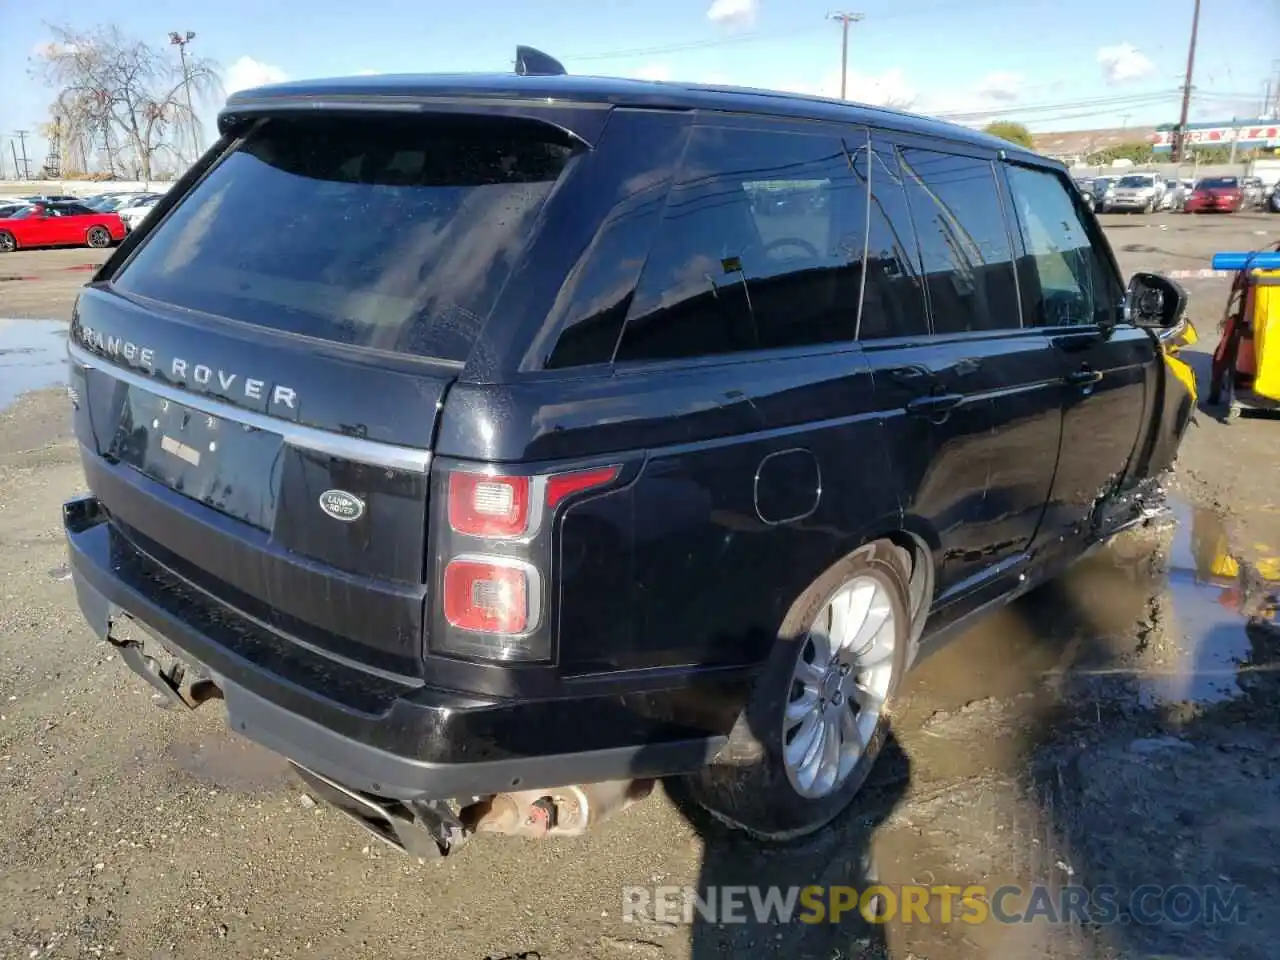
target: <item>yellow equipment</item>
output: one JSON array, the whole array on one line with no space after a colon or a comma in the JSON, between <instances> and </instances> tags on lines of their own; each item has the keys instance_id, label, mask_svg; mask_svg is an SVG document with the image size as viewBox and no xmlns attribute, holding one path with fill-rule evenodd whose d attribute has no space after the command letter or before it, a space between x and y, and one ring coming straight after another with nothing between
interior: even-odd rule
<instances>
[{"instance_id":1,"label":"yellow equipment","mask_svg":"<svg viewBox=\"0 0 1280 960\"><path fill-rule=\"evenodd\" d=\"M1221 338L1214 355L1208 403L1215 405L1221 403L1226 392L1227 420L1238 418L1244 408L1280 411L1280 269L1259 269L1246 266L1235 275L1221 327ZM1220 254L1219 257L1244 257L1239 254ZM1274 253L1267 258L1274 262Z\"/></svg>"}]
</instances>

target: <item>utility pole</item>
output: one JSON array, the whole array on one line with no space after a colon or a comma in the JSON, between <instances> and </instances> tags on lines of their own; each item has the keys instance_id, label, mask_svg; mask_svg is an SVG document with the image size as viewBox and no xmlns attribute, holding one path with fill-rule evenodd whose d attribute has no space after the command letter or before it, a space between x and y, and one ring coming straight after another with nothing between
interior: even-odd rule
<instances>
[{"instance_id":1,"label":"utility pole","mask_svg":"<svg viewBox=\"0 0 1280 960\"><path fill-rule=\"evenodd\" d=\"M15 134L19 139L21 145L22 165L19 172L20 179L30 180L30 171L28 158L25 145L25 137L29 131L25 130L16 130Z\"/></svg>"},{"instance_id":2,"label":"utility pole","mask_svg":"<svg viewBox=\"0 0 1280 960\"><path fill-rule=\"evenodd\" d=\"M850 24L862 21L865 16L860 13L837 12L828 15L828 19L839 21L842 25L841 81L840 86L840 96L842 100L847 99L847 81L848 41Z\"/></svg>"},{"instance_id":3,"label":"utility pole","mask_svg":"<svg viewBox=\"0 0 1280 960\"><path fill-rule=\"evenodd\" d=\"M1267 118L1272 119L1280 119L1280 59L1275 59L1272 64L1274 76L1274 81L1269 83L1270 101L1267 105Z\"/></svg>"},{"instance_id":4,"label":"utility pole","mask_svg":"<svg viewBox=\"0 0 1280 960\"><path fill-rule=\"evenodd\" d=\"M1185 157L1185 149L1193 73L1195 52L1197 39L1201 0L1194 0L1193 22L1188 53L1186 72L1177 134L1176 155L1177 162L1181 162Z\"/></svg>"},{"instance_id":5,"label":"utility pole","mask_svg":"<svg viewBox=\"0 0 1280 960\"><path fill-rule=\"evenodd\" d=\"M190 78L185 52L186 45L197 37L194 31L179 32L175 31L169 34L170 45L178 45L182 67L183 86L189 114L190 131L192 140L193 154L191 158L193 162L199 156L201 149L199 130L191 99Z\"/></svg>"}]
</instances>

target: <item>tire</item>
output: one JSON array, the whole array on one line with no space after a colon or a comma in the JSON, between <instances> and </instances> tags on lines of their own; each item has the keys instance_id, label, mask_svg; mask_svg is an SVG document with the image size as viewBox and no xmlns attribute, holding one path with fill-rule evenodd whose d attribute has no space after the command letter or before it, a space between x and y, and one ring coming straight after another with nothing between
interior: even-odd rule
<instances>
[{"instance_id":1,"label":"tire","mask_svg":"<svg viewBox=\"0 0 1280 960\"><path fill-rule=\"evenodd\" d=\"M1143 209L1143 213L1149 215L1155 211L1155 199L1153 198L1147 201Z\"/></svg>"},{"instance_id":2,"label":"tire","mask_svg":"<svg viewBox=\"0 0 1280 960\"><path fill-rule=\"evenodd\" d=\"M750 701L737 721L723 750L706 768L684 779L692 798L720 822L765 841L782 842L809 834L829 823L849 805L868 776L884 744L893 699L905 669L913 632L910 624L908 554L888 541L879 540L861 547L826 571L793 603L779 630L779 639L756 682ZM827 690L817 709L801 707L808 689L796 678L802 660L811 667L821 659L813 638L819 636L818 619L825 623L831 601L849 594L856 598L874 586L865 629L871 630L868 655L879 665L862 673L861 666L826 671L825 680L814 684ZM824 717L842 732L858 731L863 748L846 756L836 749L839 772L824 789L819 774L807 796L799 785L804 776L785 760L784 748L801 740L806 721L783 721L789 706L817 717L810 753L822 754L832 727L823 727ZM856 677L884 692L873 715L865 688L853 707L831 683L852 689ZM887 608L893 622L873 631L874 620L881 608ZM893 650L885 654L882 645L891 635ZM829 662L835 665L843 655L837 650ZM850 741L841 735L835 742L841 746ZM854 717L866 717L861 729ZM850 650L865 642L859 637Z\"/></svg>"},{"instance_id":3,"label":"tire","mask_svg":"<svg viewBox=\"0 0 1280 960\"><path fill-rule=\"evenodd\" d=\"M105 227L99 226L94 226L89 229L86 236L86 241L89 247L96 248L104 248L110 245L112 239L110 233Z\"/></svg>"},{"instance_id":4,"label":"tire","mask_svg":"<svg viewBox=\"0 0 1280 960\"><path fill-rule=\"evenodd\" d=\"M0 231L0 253L7 253L12 252L18 249L17 241L13 234L7 231Z\"/></svg>"}]
</instances>

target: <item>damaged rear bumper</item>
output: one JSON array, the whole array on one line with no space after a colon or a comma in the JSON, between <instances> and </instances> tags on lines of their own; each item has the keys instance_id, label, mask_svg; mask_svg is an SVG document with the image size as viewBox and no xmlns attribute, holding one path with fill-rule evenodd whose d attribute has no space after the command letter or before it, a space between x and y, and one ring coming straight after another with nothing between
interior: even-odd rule
<instances>
[{"instance_id":1,"label":"damaged rear bumper","mask_svg":"<svg viewBox=\"0 0 1280 960\"><path fill-rule=\"evenodd\" d=\"M301 647L220 604L150 558L118 532L97 500L89 496L64 505L64 520L74 584L80 608L97 636L117 644L126 663L176 706L189 707L219 691L225 702L230 727L312 772L352 790L405 803L449 799L570 784L657 777L699 769L722 745L725 738L677 726L637 712L617 696L548 701L486 699L368 674ZM122 638L116 626L132 620L150 636ZM181 680L193 675L209 685L182 693ZM162 665L165 651L177 660L177 665ZM574 749L569 732L586 748Z\"/></svg>"}]
</instances>

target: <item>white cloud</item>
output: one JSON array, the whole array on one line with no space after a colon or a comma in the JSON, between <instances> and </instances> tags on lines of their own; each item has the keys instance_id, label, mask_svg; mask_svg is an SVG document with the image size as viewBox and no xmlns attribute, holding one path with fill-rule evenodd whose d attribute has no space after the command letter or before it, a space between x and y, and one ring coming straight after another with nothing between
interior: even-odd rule
<instances>
[{"instance_id":1,"label":"white cloud","mask_svg":"<svg viewBox=\"0 0 1280 960\"><path fill-rule=\"evenodd\" d=\"M246 55L236 60L225 72L224 87L227 94L263 85L284 82L288 77L283 69L275 65L262 63Z\"/></svg>"},{"instance_id":2,"label":"white cloud","mask_svg":"<svg viewBox=\"0 0 1280 960\"><path fill-rule=\"evenodd\" d=\"M1106 82L1114 84L1144 77L1153 72L1155 66L1150 59L1128 42L1115 45L1099 48L1096 55L1097 62L1102 68Z\"/></svg>"},{"instance_id":3,"label":"white cloud","mask_svg":"<svg viewBox=\"0 0 1280 960\"><path fill-rule=\"evenodd\" d=\"M754 23L758 9L758 0L713 0L706 14L707 18L713 22L731 28L749 27Z\"/></svg>"},{"instance_id":4,"label":"white cloud","mask_svg":"<svg viewBox=\"0 0 1280 960\"><path fill-rule=\"evenodd\" d=\"M382 75L383 71L371 69L356 70L355 75L362 76Z\"/></svg>"},{"instance_id":5,"label":"white cloud","mask_svg":"<svg viewBox=\"0 0 1280 960\"><path fill-rule=\"evenodd\" d=\"M997 71L987 75L979 84L976 91L978 96L995 102L1006 103L1019 99L1024 78L1019 74L1005 71Z\"/></svg>"}]
</instances>

